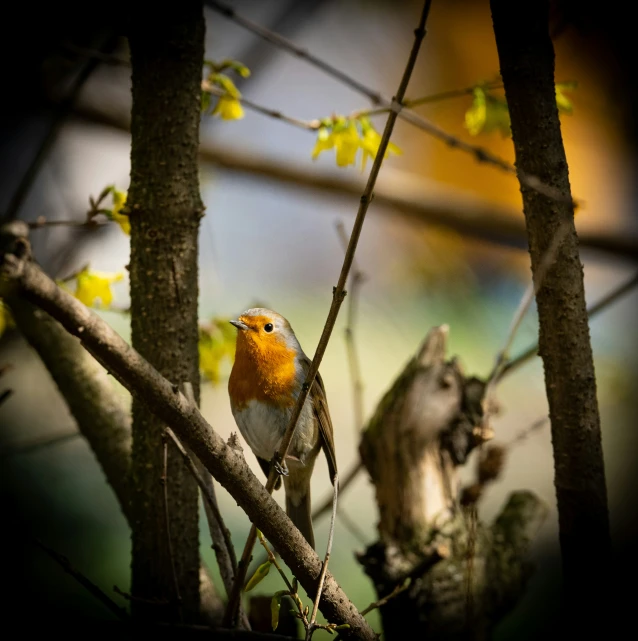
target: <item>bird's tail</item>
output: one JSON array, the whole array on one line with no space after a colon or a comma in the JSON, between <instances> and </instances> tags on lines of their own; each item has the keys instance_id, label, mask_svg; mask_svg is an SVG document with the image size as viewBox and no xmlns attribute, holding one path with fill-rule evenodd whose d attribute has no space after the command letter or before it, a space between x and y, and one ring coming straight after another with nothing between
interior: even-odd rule
<instances>
[{"instance_id":1,"label":"bird's tail","mask_svg":"<svg viewBox=\"0 0 638 641\"><path fill-rule=\"evenodd\" d=\"M301 496L296 495L294 503L288 495L286 497L286 513L295 525L300 531L314 550L315 544L312 522L311 511L310 490L309 487L307 492Z\"/></svg>"}]
</instances>

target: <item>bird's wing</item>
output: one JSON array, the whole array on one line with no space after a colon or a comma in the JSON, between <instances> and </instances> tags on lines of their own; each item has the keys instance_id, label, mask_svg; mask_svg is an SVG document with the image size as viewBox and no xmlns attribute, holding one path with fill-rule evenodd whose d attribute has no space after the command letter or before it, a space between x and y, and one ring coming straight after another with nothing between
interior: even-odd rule
<instances>
[{"instance_id":1,"label":"bird's wing","mask_svg":"<svg viewBox=\"0 0 638 641\"><path fill-rule=\"evenodd\" d=\"M310 394L313 406L313 410L318 422L321 441L327 459L331 484L338 469L337 468L334 439L333 427L329 411L325 389L321 375L317 372ZM306 372L310 365L310 361L306 358Z\"/></svg>"}]
</instances>

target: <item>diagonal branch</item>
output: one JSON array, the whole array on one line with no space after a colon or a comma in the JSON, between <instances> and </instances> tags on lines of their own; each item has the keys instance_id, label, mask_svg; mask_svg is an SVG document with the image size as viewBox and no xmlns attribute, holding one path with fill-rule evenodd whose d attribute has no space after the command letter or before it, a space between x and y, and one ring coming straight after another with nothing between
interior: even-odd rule
<instances>
[{"instance_id":1,"label":"diagonal branch","mask_svg":"<svg viewBox=\"0 0 638 641\"><path fill-rule=\"evenodd\" d=\"M374 188L390 139L417 58L421 43L425 35L425 26L432 0L426 0L422 12L418 27L415 31L414 42L398 90L392 102L393 110L389 113L385 128L369 175L366 187L363 194L345 255L338 282L333 291L333 299L320 340L300 393L293 408L287 428L275 457L276 462L283 463L293 438L297 422L314 381L331 335L342 303L346 294L345 287L363 225L373 193ZM256 526L252 525L244 550L233 590L229 599L225 621L228 626L234 619L239 602L240 594L256 538ZM271 465L266 488L269 494L273 491L277 477L276 465Z\"/></svg>"},{"instance_id":2,"label":"diagonal branch","mask_svg":"<svg viewBox=\"0 0 638 641\"><path fill-rule=\"evenodd\" d=\"M280 35L240 15L231 6L216 0L207 0L207 6L267 41L296 56L303 59L320 70L367 97L382 110L395 111L395 104L378 92L368 87L354 78L324 61ZM565 201L565 196L561 191L542 181L536 176L528 173L481 147L469 144L446 132L411 110L403 107L397 115L402 119L452 147L471 154L480 162L485 162L514 175L526 186L559 202Z\"/></svg>"},{"instance_id":3,"label":"diagonal branch","mask_svg":"<svg viewBox=\"0 0 638 641\"><path fill-rule=\"evenodd\" d=\"M182 442L192 449L213 476L224 486L252 520L277 547L282 558L309 594L316 593L321 567L320 559L247 465L242 454L226 444L204 419L198 409L179 392L179 387L167 380L98 316L69 294L63 291L33 263L26 260L28 241L24 238L11 252L0 256L0 295L4 297L11 291L41 308L61 323L70 334L79 338L86 349L114 375L130 392L173 429ZM377 637L343 592L332 575L327 572L320 610L331 621L349 624L356 638L372 641Z\"/></svg>"}]
</instances>

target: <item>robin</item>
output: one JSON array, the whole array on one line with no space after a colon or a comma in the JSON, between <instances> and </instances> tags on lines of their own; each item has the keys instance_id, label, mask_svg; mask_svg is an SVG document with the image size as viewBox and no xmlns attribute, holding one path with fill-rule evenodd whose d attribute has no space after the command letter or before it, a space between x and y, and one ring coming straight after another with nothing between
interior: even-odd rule
<instances>
[{"instance_id":1,"label":"robin","mask_svg":"<svg viewBox=\"0 0 638 641\"><path fill-rule=\"evenodd\" d=\"M263 308L253 308L242 313L237 320L230 321L238 330L235 358L228 385L232 412L241 433L255 455L264 473L269 475L271 462L279 447L311 362L302 349L288 321L276 312ZM310 481L316 459L322 447L326 455L331 481L336 473L336 462L332 424L328 408L325 390L321 377L318 373L299 417L294 436L285 461L278 471L283 474L287 514L313 548L315 544L311 518ZM281 487L280 476L274 489Z\"/></svg>"}]
</instances>

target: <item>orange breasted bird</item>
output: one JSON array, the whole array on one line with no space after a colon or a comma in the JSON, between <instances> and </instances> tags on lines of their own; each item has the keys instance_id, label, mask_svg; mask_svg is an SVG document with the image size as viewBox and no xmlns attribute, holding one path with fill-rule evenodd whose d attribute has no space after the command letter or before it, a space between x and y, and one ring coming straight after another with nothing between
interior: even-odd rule
<instances>
[{"instance_id":1,"label":"orange breasted bird","mask_svg":"<svg viewBox=\"0 0 638 641\"><path fill-rule=\"evenodd\" d=\"M242 435L252 450L265 474L269 474L271 462L279 447L311 363L303 351L288 321L276 312L263 308L253 308L242 313L237 320L230 321L238 330L235 359L229 381L229 391L232 413ZM303 407L283 468L287 514L313 548L315 544L311 518L310 481L317 456L322 448L326 454L331 482L336 472L336 462L332 424L329 412L325 390L321 377L318 373ZM276 490L282 485L280 476L276 486Z\"/></svg>"}]
</instances>

